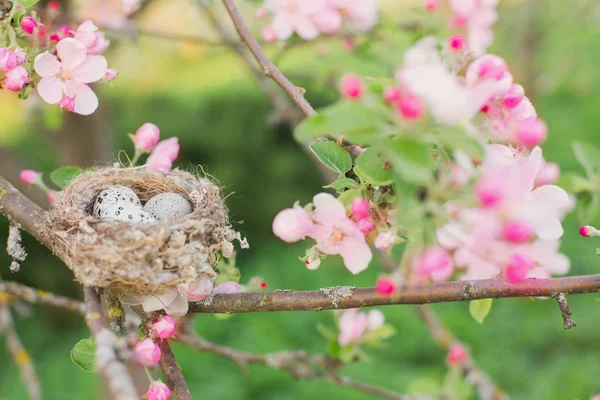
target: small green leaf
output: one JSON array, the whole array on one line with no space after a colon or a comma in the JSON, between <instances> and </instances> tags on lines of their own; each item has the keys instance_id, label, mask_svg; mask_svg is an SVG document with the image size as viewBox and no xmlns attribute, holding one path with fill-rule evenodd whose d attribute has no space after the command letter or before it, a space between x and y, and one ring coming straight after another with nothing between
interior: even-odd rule
<instances>
[{"instance_id":1,"label":"small green leaf","mask_svg":"<svg viewBox=\"0 0 600 400\"><path fill-rule=\"evenodd\" d=\"M469 311L474 320L480 324L482 324L484 320L489 313L491 309L492 305L492 299L472 300L469 305Z\"/></svg>"},{"instance_id":2,"label":"small green leaf","mask_svg":"<svg viewBox=\"0 0 600 400\"><path fill-rule=\"evenodd\" d=\"M442 145L443 145L451 149L459 150L463 152L473 159L482 160L484 156L484 148L482 143L476 138L470 135L462 129L458 127L447 127L437 135Z\"/></svg>"},{"instance_id":3,"label":"small green leaf","mask_svg":"<svg viewBox=\"0 0 600 400\"><path fill-rule=\"evenodd\" d=\"M62 189L68 186L73 179L82 172L81 168L73 166L64 166L55 170L50 173L50 178L58 187Z\"/></svg>"},{"instance_id":4,"label":"small green leaf","mask_svg":"<svg viewBox=\"0 0 600 400\"><path fill-rule=\"evenodd\" d=\"M19 0L19 5L25 8L27 8L31 7L37 3L38 3L39 0Z\"/></svg>"},{"instance_id":5,"label":"small green leaf","mask_svg":"<svg viewBox=\"0 0 600 400\"><path fill-rule=\"evenodd\" d=\"M434 396L438 397L441 395L442 389L441 384L433 378L427 377L420 377L410 382L407 388L407 393L410 395L415 395L417 394Z\"/></svg>"},{"instance_id":6,"label":"small green leaf","mask_svg":"<svg viewBox=\"0 0 600 400\"><path fill-rule=\"evenodd\" d=\"M83 370L87 372L93 372L95 368L95 355L96 347L93 338L85 339L78 341L73 348L70 353L70 357L73 362L79 367Z\"/></svg>"},{"instance_id":7,"label":"small green leaf","mask_svg":"<svg viewBox=\"0 0 600 400\"><path fill-rule=\"evenodd\" d=\"M343 192L338 198L338 200L342 202L343 204L348 205L356 198L361 196L362 194L360 189L353 189Z\"/></svg>"},{"instance_id":8,"label":"small green leaf","mask_svg":"<svg viewBox=\"0 0 600 400\"><path fill-rule=\"evenodd\" d=\"M349 153L331 140L326 142L318 142L311 144L310 149L325 166L341 175L342 175L352 168L352 159Z\"/></svg>"},{"instance_id":9,"label":"small green leaf","mask_svg":"<svg viewBox=\"0 0 600 400\"><path fill-rule=\"evenodd\" d=\"M352 345L348 345L346 346L340 347L339 354L339 358L341 362L345 364L349 363L353 361L357 354L357 350L356 346Z\"/></svg>"},{"instance_id":10,"label":"small green leaf","mask_svg":"<svg viewBox=\"0 0 600 400\"><path fill-rule=\"evenodd\" d=\"M589 223L590 220L594 219L598 212L600 204L600 194L596 193L591 194L585 194L578 197L577 207L578 207L577 213L578 219L581 223Z\"/></svg>"},{"instance_id":11,"label":"small green leaf","mask_svg":"<svg viewBox=\"0 0 600 400\"><path fill-rule=\"evenodd\" d=\"M588 177L592 177L600 172L600 149L592 143L576 141L572 143L572 147L576 158L586 171Z\"/></svg>"},{"instance_id":12,"label":"small green leaf","mask_svg":"<svg viewBox=\"0 0 600 400\"><path fill-rule=\"evenodd\" d=\"M339 358L341 348L337 340L338 339L333 339L328 342L328 352L331 356L335 358Z\"/></svg>"},{"instance_id":13,"label":"small green leaf","mask_svg":"<svg viewBox=\"0 0 600 400\"><path fill-rule=\"evenodd\" d=\"M356 160L354 171L361 180L369 184L377 186L390 185L393 181L393 172L391 169L391 164L384 154L384 150L379 150L375 148L369 148L361 153Z\"/></svg>"},{"instance_id":14,"label":"small green leaf","mask_svg":"<svg viewBox=\"0 0 600 400\"><path fill-rule=\"evenodd\" d=\"M392 166L401 179L407 182L418 184L428 183L432 179L435 163L427 146L423 141L413 137L403 136L387 142L387 153L392 160Z\"/></svg>"},{"instance_id":15,"label":"small green leaf","mask_svg":"<svg viewBox=\"0 0 600 400\"><path fill-rule=\"evenodd\" d=\"M332 188L336 190L337 191L342 191L346 189L355 189L360 187L360 186L355 180L348 178L341 178L331 183L330 185L324 186L324 188Z\"/></svg>"},{"instance_id":16,"label":"small green leaf","mask_svg":"<svg viewBox=\"0 0 600 400\"><path fill-rule=\"evenodd\" d=\"M325 116L321 114L318 114L305 119L295 128L294 132L294 136L297 141L302 142L308 142L316 138L328 135L329 130L327 124Z\"/></svg>"}]
</instances>

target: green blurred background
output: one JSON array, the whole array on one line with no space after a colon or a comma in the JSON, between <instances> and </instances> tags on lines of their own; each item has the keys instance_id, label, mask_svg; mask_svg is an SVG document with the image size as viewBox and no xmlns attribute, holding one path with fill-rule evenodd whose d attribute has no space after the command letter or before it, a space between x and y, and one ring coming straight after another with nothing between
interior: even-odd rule
<instances>
[{"instance_id":1,"label":"green blurred background","mask_svg":"<svg viewBox=\"0 0 600 400\"><path fill-rule=\"evenodd\" d=\"M270 125L267 121L271 108L242 63L225 49L142 37L137 42L117 42L106 56L120 74L113 87L101 87L101 108L89 119L61 115L55 108L34 102L17 102L12 94L0 93L0 172L16 183L19 169L29 168L48 172L65 163L91 164L115 160L119 148L132 151L127 134L146 121L159 125L163 137L178 136L182 145L179 166L201 165L223 185L232 217L251 244L250 249L238 253L243 282L258 274L268 281L269 289L314 289L330 285L372 285L380 269L374 264L358 276L352 276L335 257L326 260L317 272L306 270L298 260L305 246L284 244L273 236L269 227L276 212L298 200L306 203L323 186L314 164L292 139L290 128ZM541 116L548 122L550 135L543 152L548 160L559 162L564 171L579 171L569 144L573 139L595 141L600 120L600 6L596 0L501 1L499 22L494 29L498 38L491 51L506 57L517 82L522 82ZM496 301L483 326L471 320L467 303L441 304L434 307L446 324L469 345L481 368L515 399L586 399L600 391L600 320L598 295L588 294L569 298L578 327L564 332L558 308L554 302L511 299ZM32 307L30 316L16 316L16 327L36 364L45 400L106 399L100 378L79 369L69 360L69 351L77 340L90 336L81 317L50 308ZM211 355L196 353L175 345L174 350L196 399L283 399L330 398L365 399L369 396L322 381L295 381L284 373L253 365L247 376L232 362ZM419 379L427 378L441 382L446 371L444 351L433 343L411 307L399 306L381 309L398 332L382 349L367 350L373 360L345 366L340 373L403 392ZM224 320L203 314L196 319L197 332L215 342L252 352L273 352L292 349L325 352L327 344L314 328L317 323L334 326L331 312L240 314ZM333 41L320 42L292 50L281 59L282 68L295 82L307 88L307 98L316 105L325 105L336 97L332 78L351 71L376 77L393 72L363 53L347 53ZM3 251L0 255L1 277L69 296L82 297L68 269L29 236L23 238L29 255L18 273L9 272L10 259ZM191 0L157 1L140 16L140 26L177 33L210 35L210 30ZM579 238L576 218L571 214L566 221L562 249L572 260L571 274L598 273L596 243ZM27 399L16 368L0 336L0 400ZM387 19L408 22L413 20L420 1L398 2L382 2ZM0 243L7 241L7 222L0 218ZM389 63L401 61L402 48L389 52ZM24 190L43 204L45 198L33 190Z\"/></svg>"}]
</instances>

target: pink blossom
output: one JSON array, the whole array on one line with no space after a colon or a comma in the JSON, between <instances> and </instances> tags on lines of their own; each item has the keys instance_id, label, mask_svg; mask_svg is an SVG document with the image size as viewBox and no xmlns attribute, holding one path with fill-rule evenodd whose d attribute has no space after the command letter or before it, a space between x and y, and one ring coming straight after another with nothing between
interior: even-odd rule
<instances>
[{"instance_id":1,"label":"pink blossom","mask_svg":"<svg viewBox=\"0 0 600 400\"><path fill-rule=\"evenodd\" d=\"M363 93L364 89L362 81L358 75L352 74L348 74L343 76L340 82L340 91L343 96L348 99L353 100L359 98Z\"/></svg>"},{"instance_id":2,"label":"pink blossom","mask_svg":"<svg viewBox=\"0 0 600 400\"><path fill-rule=\"evenodd\" d=\"M219 294L233 294L240 293L242 289L241 285L240 285L236 282L230 281L219 284L220 285L215 286L214 293Z\"/></svg>"},{"instance_id":3,"label":"pink blossom","mask_svg":"<svg viewBox=\"0 0 600 400\"><path fill-rule=\"evenodd\" d=\"M57 51L61 61L47 51L38 55L34 62L34 69L42 78L38 85L37 90L42 99L50 104L57 104L63 98L63 94L75 100L74 112L83 115L88 115L94 112L98 106L98 99L96 95L86 84L98 81L102 78L107 68L107 62L104 57L97 55L88 55L85 45L75 39L68 38L58 42Z\"/></svg>"},{"instance_id":4,"label":"pink blossom","mask_svg":"<svg viewBox=\"0 0 600 400\"><path fill-rule=\"evenodd\" d=\"M265 42L269 43L273 43L277 41L277 37L276 33L274 29L271 25L267 25L262 28L261 32L261 36Z\"/></svg>"},{"instance_id":5,"label":"pink blossom","mask_svg":"<svg viewBox=\"0 0 600 400\"><path fill-rule=\"evenodd\" d=\"M326 34L333 34L340 30L342 26L342 15L334 8L330 6L327 6L318 11L314 17L314 21L320 31Z\"/></svg>"},{"instance_id":6,"label":"pink blossom","mask_svg":"<svg viewBox=\"0 0 600 400\"><path fill-rule=\"evenodd\" d=\"M356 274L367 268L372 258L372 254L363 234L356 224L346 216L346 210L344 205L337 199L331 195L326 193L321 193L314 196L313 201L315 208L311 216L314 222L314 229L310 236L316 240L318 249L326 254L341 254L347 269L354 274Z\"/></svg>"},{"instance_id":7,"label":"pink blossom","mask_svg":"<svg viewBox=\"0 0 600 400\"><path fill-rule=\"evenodd\" d=\"M148 168L159 172L166 173L170 171L173 163L178 155L180 147L178 142L178 138L174 137L159 142L151 154L148 158L147 163Z\"/></svg>"},{"instance_id":8,"label":"pink blossom","mask_svg":"<svg viewBox=\"0 0 600 400\"><path fill-rule=\"evenodd\" d=\"M109 82L113 81L118 76L118 72L116 70L109 68L105 73L103 79L104 81Z\"/></svg>"},{"instance_id":9,"label":"pink blossom","mask_svg":"<svg viewBox=\"0 0 600 400\"><path fill-rule=\"evenodd\" d=\"M22 170L20 173L20 177L21 181L27 185L30 185L35 183L38 182L41 176L39 173L33 170Z\"/></svg>"},{"instance_id":10,"label":"pink blossom","mask_svg":"<svg viewBox=\"0 0 600 400\"><path fill-rule=\"evenodd\" d=\"M451 37L450 37L448 41L448 46L450 50L459 52L462 51L466 50L467 46L464 38L460 35L455 35Z\"/></svg>"},{"instance_id":11,"label":"pink blossom","mask_svg":"<svg viewBox=\"0 0 600 400\"><path fill-rule=\"evenodd\" d=\"M429 278L435 282L441 282L449 279L454 272L454 268L452 260L449 254L441 247L437 246L433 246L424 251L416 260L413 265L415 273L415 280L418 282L425 280Z\"/></svg>"},{"instance_id":12,"label":"pink blossom","mask_svg":"<svg viewBox=\"0 0 600 400\"><path fill-rule=\"evenodd\" d=\"M177 325L175 320L173 317L166 315L162 315L157 321L152 324L152 329L156 335L158 337L162 339L167 339L171 337L175 333Z\"/></svg>"},{"instance_id":13,"label":"pink blossom","mask_svg":"<svg viewBox=\"0 0 600 400\"><path fill-rule=\"evenodd\" d=\"M458 25L467 27L467 40L470 50L476 55L484 54L486 50L491 44L493 40L493 33L490 28L497 21L497 13L495 8L499 0L487 0L483 1L465 0L450 0L450 6L456 15L455 21L460 21Z\"/></svg>"},{"instance_id":14,"label":"pink blossom","mask_svg":"<svg viewBox=\"0 0 600 400\"><path fill-rule=\"evenodd\" d=\"M279 40L285 40L291 37L295 31L303 40L313 40L318 36L319 31L314 20L315 15L325 6L327 0L314 0L310 1L298 0L266 0L264 6L267 11L274 13L272 25L276 35Z\"/></svg>"},{"instance_id":15,"label":"pink blossom","mask_svg":"<svg viewBox=\"0 0 600 400\"><path fill-rule=\"evenodd\" d=\"M29 82L28 73L26 69L21 66L16 66L8 71L5 76L5 85L7 89L16 92L20 91L23 87L23 86Z\"/></svg>"},{"instance_id":16,"label":"pink blossom","mask_svg":"<svg viewBox=\"0 0 600 400\"><path fill-rule=\"evenodd\" d=\"M71 97L67 96L63 96L59 103L59 108L68 112L73 112L75 105L74 101Z\"/></svg>"},{"instance_id":17,"label":"pink blossom","mask_svg":"<svg viewBox=\"0 0 600 400\"><path fill-rule=\"evenodd\" d=\"M508 281L512 283L518 283L524 281L526 278L528 273L532 270L534 266L534 262L529 258L525 256L518 254L512 255L510 264L505 268L505 274Z\"/></svg>"},{"instance_id":18,"label":"pink blossom","mask_svg":"<svg viewBox=\"0 0 600 400\"><path fill-rule=\"evenodd\" d=\"M376 310L372 310L367 313L367 329L370 331L374 331L384 326L385 321L385 317L381 311L374 309Z\"/></svg>"},{"instance_id":19,"label":"pink blossom","mask_svg":"<svg viewBox=\"0 0 600 400\"><path fill-rule=\"evenodd\" d=\"M389 86L385 88L384 93L384 99L389 103L394 103L400 100L401 96L401 94L398 88L393 86Z\"/></svg>"},{"instance_id":20,"label":"pink blossom","mask_svg":"<svg viewBox=\"0 0 600 400\"><path fill-rule=\"evenodd\" d=\"M343 43L343 46L344 50L348 51L352 51L355 50L356 46L356 41L354 37L345 37L342 43Z\"/></svg>"},{"instance_id":21,"label":"pink blossom","mask_svg":"<svg viewBox=\"0 0 600 400\"><path fill-rule=\"evenodd\" d=\"M22 30L28 34L32 34L38 26L37 22L34 18L27 16L21 19L21 26Z\"/></svg>"},{"instance_id":22,"label":"pink blossom","mask_svg":"<svg viewBox=\"0 0 600 400\"><path fill-rule=\"evenodd\" d=\"M171 392L167 385L162 382L158 381L153 381L146 396L148 400L168 400L171 396Z\"/></svg>"},{"instance_id":23,"label":"pink blossom","mask_svg":"<svg viewBox=\"0 0 600 400\"><path fill-rule=\"evenodd\" d=\"M448 365L455 366L461 366L465 364L468 359L469 355L468 351L462 344L458 343L453 343L449 348L446 360Z\"/></svg>"},{"instance_id":24,"label":"pink blossom","mask_svg":"<svg viewBox=\"0 0 600 400\"><path fill-rule=\"evenodd\" d=\"M275 235L287 243L291 243L303 239L313 232L313 222L307 212L301 206L296 206L296 207L284 210L278 213L273 222L272 228Z\"/></svg>"},{"instance_id":25,"label":"pink blossom","mask_svg":"<svg viewBox=\"0 0 600 400\"><path fill-rule=\"evenodd\" d=\"M523 243L529 240L534 237L534 233L530 226L526 222L520 221L509 221L504 224L503 231L503 235L504 239L510 242L515 243Z\"/></svg>"},{"instance_id":26,"label":"pink blossom","mask_svg":"<svg viewBox=\"0 0 600 400\"><path fill-rule=\"evenodd\" d=\"M256 17L259 19L264 19L268 16L268 12L263 8L260 8L256 10Z\"/></svg>"},{"instance_id":27,"label":"pink blossom","mask_svg":"<svg viewBox=\"0 0 600 400\"><path fill-rule=\"evenodd\" d=\"M154 343L151 338L147 338L142 341L138 341L135 346L135 351L137 360L143 365L149 367L154 367L159 361L161 356L161 352L158 344Z\"/></svg>"},{"instance_id":28,"label":"pink blossom","mask_svg":"<svg viewBox=\"0 0 600 400\"><path fill-rule=\"evenodd\" d=\"M346 346L350 344L356 344L361 342L368 331L374 331L380 328L384 325L384 315L378 310L372 310L367 313L360 312L358 309L350 309L343 312L339 319L338 324L339 331L338 340L340 346Z\"/></svg>"},{"instance_id":29,"label":"pink blossom","mask_svg":"<svg viewBox=\"0 0 600 400\"><path fill-rule=\"evenodd\" d=\"M589 226L582 226L579 228L579 232L581 236L585 237L589 237L600 236L600 231L598 231L595 227L587 225Z\"/></svg>"},{"instance_id":30,"label":"pink blossom","mask_svg":"<svg viewBox=\"0 0 600 400\"><path fill-rule=\"evenodd\" d=\"M17 66L17 59L15 53L11 50L7 48L0 48L0 71L7 71L12 69Z\"/></svg>"},{"instance_id":31,"label":"pink blossom","mask_svg":"<svg viewBox=\"0 0 600 400\"><path fill-rule=\"evenodd\" d=\"M50 204L54 204L58 196L58 192L54 191L55 190L51 190L47 192L47 197L48 201Z\"/></svg>"},{"instance_id":32,"label":"pink blossom","mask_svg":"<svg viewBox=\"0 0 600 400\"><path fill-rule=\"evenodd\" d=\"M154 124L150 123L144 123L136 132L134 138L134 142L135 146L144 151L149 151L158 143L160 135L160 131L158 127Z\"/></svg>"},{"instance_id":33,"label":"pink blossom","mask_svg":"<svg viewBox=\"0 0 600 400\"><path fill-rule=\"evenodd\" d=\"M63 25L59 27L58 32L59 33L60 33L63 38L67 37L71 37L75 34L69 25Z\"/></svg>"},{"instance_id":34,"label":"pink blossom","mask_svg":"<svg viewBox=\"0 0 600 400\"><path fill-rule=\"evenodd\" d=\"M384 296L388 296L395 292L396 288L396 284L390 278L386 277L381 277L383 278L379 278L376 284L376 291L379 295Z\"/></svg>"},{"instance_id":35,"label":"pink blossom","mask_svg":"<svg viewBox=\"0 0 600 400\"><path fill-rule=\"evenodd\" d=\"M210 296L213 290L213 281L209 275L205 274L201 274L197 281L190 286L187 292L187 297L189 301L200 301L205 299Z\"/></svg>"},{"instance_id":36,"label":"pink blossom","mask_svg":"<svg viewBox=\"0 0 600 400\"><path fill-rule=\"evenodd\" d=\"M87 20L80 25L74 33L74 38L83 43L87 48L88 54L97 55L101 54L109 48L110 41L105 38L104 34L98 31L98 29L91 20Z\"/></svg>"},{"instance_id":37,"label":"pink blossom","mask_svg":"<svg viewBox=\"0 0 600 400\"><path fill-rule=\"evenodd\" d=\"M403 117L408 120L416 120L421 116L423 112L423 108L421 103L416 96L409 95L405 95L400 98L400 100L396 103L396 107L399 114Z\"/></svg>"},{"instance_id":38,"label":"pink blossom","mask_svg":"<svg viewBox=\"0 0 600 400\"><path fill-rule=\"evenodd\" d=\"M378 234L374 241L375 247L379 250L386 250L390 248L396 243L397 237L395 233L391 231L387 231Z\"/></svg>"},{"instance_id":39,"label":"pink blossom","mask_svg":"<svg viewBox=\"0 0 600 400\"><path fill-rule=\"evenodd\" d=\"M25 51L21 48L17 48L14 52L16 59L17 65L20 65L27 61L28 61L28 57Z\"/></svg>"},{"instance_id":40,"label":"pink blossom","mask_svg":"<svg viewBox=\"0 0 600 400\"><path fill-rule=\"evenodd\" d=\"M501 57L491 54L487 54L472 62L467 69L465 76L465 80L468 87L475 87L479 84L488 82L495 83L495 90L491 95L498 96L506 94L510 89L512 85L512 76L509 72L506 63Z\"/></svg>"},{"instance_id":41,"label":"pink blossom","mask_svg":"<svg viewBox=\"0 0 600 400\"><path fill-rule=\"evenodd\" d=\"M534 183L536 187L540 186L547 185L554 183L559 179L560 173L560 168L557 164L552 162L548 163L549 162L544 162L540 168L537 174L535 179L535 183Z\"/></svg>"},{"instance_id":42,"label":"pink blossom","mask_svg":"<svg viewBox=\"0 0 600 400\"><path fill-rule=\"evenodd\" d=\"M371 232L374 228L374 224L373 223L370 219L366 218L363 218L357 221L357 225L362 233L366 235L367 234Z\"/></svg>"},{"instance_id":43,"label":"pink blossom","mask_svg":"<svg viewBox=\"0 0 600 400\"><path fill-rule=\"evenodd\" d=\"M352 203L352 208L351 206L353 216L357 219L361 219L366 218L370 215L370 206L368 201L362 198L355 198Z\"/></svg>"},{"instance_id":44,"label":"pink blossom","mask_svg":"<svg viewBox=\"0 0 600 400\"><path fill-rule=\"evenodd\" d=\"M363 33L373 28L377 21L379 8L378 6L379 2L376 0L329 0L329 5L338 11L343 17L344 24L347 28L349 30L355 33Z\"/></svg>"}]
</instances>

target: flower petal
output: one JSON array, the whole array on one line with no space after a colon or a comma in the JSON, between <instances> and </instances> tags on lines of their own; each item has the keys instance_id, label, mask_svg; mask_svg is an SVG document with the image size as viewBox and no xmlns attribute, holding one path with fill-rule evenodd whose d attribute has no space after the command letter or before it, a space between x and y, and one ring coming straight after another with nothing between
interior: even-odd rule
<instances>
[{"instance_id":1,"label":"flower petal","mask_svg":"<svg viewBox=\"0 0 600 400\"><path fill-rule=\"evenodd\" d=\"M46 77L41 79L37 87L37 91L41 98L45 101L50 104L57 104L61 99L63 94L63 90L64 84L59 78L53 77Z\"/></svg>"},{"instance_id":2,"label":"flower petal","mask_svg":"<svg viewBox=\"0 0 600 400\"><path fill-rule=\"evenodd\" d=\"M281 12L276 14L273 20L272 26L276 35L277 39L282 40L286 40L290 38L293 34L293 30L290 15L287 13Z\"/></svg>"},{"instance_id":3,"label":"flower petal","mask_svg":"<svg viewBox=\"0 0 600 400\"><path fill-rule=\"evenodd\" d=\"M95 82L102 79L108 68L107 61L105 57L98 55L88 55L82 63L76 67L73 71L73 75L74 79L80 82L85 83L90 83Z\"/></svg>"},{"instance_id":4,"label":"flower petal","mask_svg":"<svg viewBox=\"0 0 600 400\"><path fill-rule=\"evenodd\" d=\"M46 52L40 54L35 58L34 63L34 68L37 74L44 78L53 76L57 74L60 70L61 64L55 56L46 51Z\"/></svg>"},{"instance_id":5,"label":"flower petal","mask_svg":"<svg viewBox=\"0 0 600 400\"><path fill-rule=\"evenodd\" d=\"M307 40L311 40L315 39L318 35L319 31L316 26L312 19L306 16L296 15L294 19L294 28L297 33L302 39Z\"/></svg>"},{"instance_id":6,"label":"flower petal","mask_svg":"<svg viewBox=\"0 0 600 400\"><path fill-rule=\"evenodd\" d=\"M145 312L150 312L165 309L174 301L179 294L176 289L172 289L160 295L152 295L141 298L143 308Z\"/></svg>"},{"instance_id":7,"label":"flower petal","mask_svg":"<svg viewBox=\"0 0 600 400\"><path fill-rule=\"evenodd\" d=\"M370 249L364 238L359 236L349 236L344 239L340 247L340 254L344 261L346 268L353 274L357 274L367 268L372 258L372 254Z\"/></svg>"},{"instance_id":8,"label":"flower petal","mask_svg":"<svg viewBox=\"0 0 600 400\"><path fill-rule=\"evenodd\" d=\"M330 225L340 220L346 219L346 210L344 205L340 201L330 194L326 193L321 193L313 196L313 202L315 209L312 216L318 222L325 225Z\"/></svg>"},{"instance_id":9,"label":"flower petal","mask_svg":"<svg viewBox=\"0 0 600 400\"><path fill-rule=\"evenodd\" d=\"M181 316L185 315L188 311L188 303L186 297L178 294L174 300L165 308L166 314L174 316Z\"/></svg>"},{"instance_id":10,"label":"flower petal","mask_svg":"<svg viewBox=\"0 0 600 400\"><path fill-rule=\"evenodd\" d=\"M87 49L86 45L79 41L75 39L71 38L66 38L57 43L57 51L60 58L62 62L63 68L68 69L72 69L76 67L85 61L87 53Z\"/></svg>"},{"instance_id":11,"label":"flower petal","mask_svg":"<svg viewBox=\"0 0 600 400\"><path fill-rule=\"evenodd\" d=\"M97 96L89 86L74 80L70 80L65 85L65 94L70 97L73 98L75 103L74 112L81 115L90 115L97 109L99 104Z\"/></svg>"}]
</instances>

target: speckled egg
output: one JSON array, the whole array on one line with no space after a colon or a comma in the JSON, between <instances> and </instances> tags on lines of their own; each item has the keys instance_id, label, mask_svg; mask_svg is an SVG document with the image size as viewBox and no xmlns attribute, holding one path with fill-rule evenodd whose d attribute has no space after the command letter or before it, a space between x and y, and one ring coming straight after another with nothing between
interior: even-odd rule
<instances>
[{"instance_id":1,"label":"speckled egg","mask_svg":"<svg viewBox=\"0 0 600 400\"><path fill-rule=\"evenodd\" d=\"M93 207L93 215L98 218L109 208L116 203L127 203L141 207L140 201L136 193L131 189L122 185L113 185L101 191L96 200Z\"/></svg>"},{"instance_id":2,"label":"speckled egg","mask_svg":"<svg viewBox=\"0 0 600 400\"><path fill-rule=\"evenodd\" d=\"M148 213L139 205L133 204L129 202L122 202L113 204L103 210L98 218L103 219L118 221L133 223L151 223L156 222L156 219Z\"/></svg>"},{"instance_id":3,"label":"speckled egg","mask_svg":"<svg viewBox=\"0 0 600 400\"><path fill-rule=\"evenodd\" d=\"M180 218L192 212L192 207L188 200L182 196L176 193L167 192L155 196L148 200L144 207L147 212L159 221Z\"/></svg>"}]
</instances>

